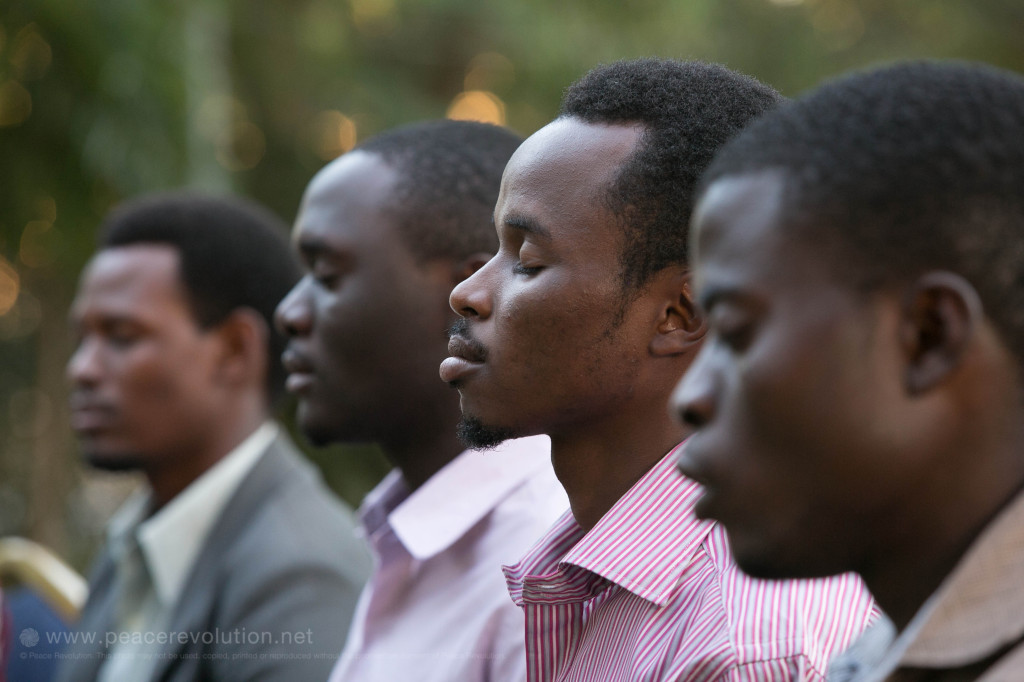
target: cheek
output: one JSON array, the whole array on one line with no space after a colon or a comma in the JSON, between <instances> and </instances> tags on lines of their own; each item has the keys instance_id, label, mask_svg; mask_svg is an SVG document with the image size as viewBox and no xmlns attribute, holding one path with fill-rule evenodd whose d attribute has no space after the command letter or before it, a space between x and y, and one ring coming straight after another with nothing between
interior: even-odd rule
<instances>
[{"instance_id":1,"label":"cheek","mask_svg":"<svg viewBox=\"0 0 1024 682\"><path fill-rule=\"evenodd\" d=\"M127 407L144 406L154 402L165 401L173 397L179 392L178 383L187 383L189 377L196 374L196 365L203 360L198 354L175 354L157 349L147 350L143 352L135 353L125 358L121 364L119 384ZM174 372L172 367L180 367L182 371Z\"/></svg>"},{"instance_id":2,"label":"cheek","mask_svg":"<svg viewBox=\"0 0 1024 682\"><path fill-rule=\"evenodd\" d=\"M762 358L754 358L738 378L741 388L737 413L742 415L739 427L746 437L750 451L757 453L757 467L750 475L774 481L773 486L798 496L813 496L817 490L839 484L869 446L864 428L877 408L868 368L857 362L846 339L823 334L812 336L818 342L811 347L784 341L774 347L765 346Z\"/></svg>"},{"instance_id":3,"label":"cheek","mask_svg":"<svg viewBox=\"0 0 1024 682\"><path fill-rule=\"evenodd\" d=\"M390 301L370 297L356 287L351 287L346 294L315 303L316 319L314 333L319 342L319 351L326 360L336 362L341 359L344 363L364 361L367 355L387 342L387 338L401 322L397 315L387 316L392 305Z\"/></svg>"}]
</instances>

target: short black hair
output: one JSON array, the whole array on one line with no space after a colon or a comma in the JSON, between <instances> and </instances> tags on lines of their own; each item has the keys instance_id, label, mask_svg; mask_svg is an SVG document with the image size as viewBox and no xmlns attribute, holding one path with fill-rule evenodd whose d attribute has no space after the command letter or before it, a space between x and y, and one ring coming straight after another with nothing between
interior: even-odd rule
<instances>
[{"instance_id":1,"label":"short black hair","mask_svg":"<svg viewBox=\"0 0 1024 682\"><path fill-rule=\"evenodd\" d=\"M560 116L576 118L591 124L640 124L645 129L634 153L623 165L607 195L608 206L623 226L624 240L620 258L622 287L627 294L642 289L655 273L671 265L688 263L688 226L693 206L697 181L715 153L728 140L753 119L785 99L766 84L713 63L647 58L598 66L570 86L563 97Z\"/></svg>"},{"instance_id":2,"label":"short black hair","mask_svg":"<svg viewBox=\"0 0 1024 682\"><path fill-rule=\"evenodd\" d=\"M179 254L180 274L194 318L200 328L208 329L224 321L231 313L240 308L252 308L264 318L269 333L267 379L268 402L273 406L283 393L285 373L280 358L286 341L276 330L273 319L276 306L300 278L301 271L289 246L287 226L267 209L241 198L214 197L188 193L161 193L136 199L120 205L105 218L98 236L98 248L105 249L141 244L158 244L172 246Z\"/></svg>"},{"instance_id":3,"label":"short black hair","mask_svg":"<svg viewBox=\"0 0 1024 682\"><path fill-rule=\"evenodd\" d=\"M446 257L461 259L477 252L495 253L498 239L493 224L493 214L504 168L512 154L522 141L521 137L509 130L495 125L465 121L439 120L408 125L384 132L360 144L356 149L378 155L397 175L393 210L397 215L400 232L411 251L421 261Z\"/></svg>"},{"instance_id":4,"label":"short black hair","mask_svg":"<svg viewBox=\"0 0 1024 682\"><path fill-rule=\"evenodd\" d=\"M1024 77L985 65L957 62L918 61L855 74L831 82L756 122L723 150L702 181L702 187L724 176L776 170L783 176L782 214L785 226L820 249L838 277L862 292L877 291L939 268L960 274L977 289L986 313L1019 359L1024 359Z\"/></svg>"}]
</instances>

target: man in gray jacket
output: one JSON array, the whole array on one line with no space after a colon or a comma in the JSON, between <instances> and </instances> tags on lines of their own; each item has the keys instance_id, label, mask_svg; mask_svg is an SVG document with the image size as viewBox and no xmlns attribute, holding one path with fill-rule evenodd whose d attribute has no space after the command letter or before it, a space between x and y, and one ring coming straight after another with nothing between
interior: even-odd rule
<instances>
[{"instance_id":1,"label":"man in gray jacket","mask_svg":"<svg viewBox=\"0 0 1024 682\"><path fill-rule=\"evenodd\" d=\"M89 600L61 664L60 680L288 680L325 678L347 634L348 623L368 567L363 548L354 537L350 512L340 505L270 417L282 384L281 343L270 321L276 304L298 278L280 223L267 212L241 201L166 194L127 204L106 219L98 251L84 271L70 317L79 341L69 364L72 422L89 463L104 470L141 470L149 485L120 510L108 527L108 540L91 575Z\"/></svg>"}]
</instances>

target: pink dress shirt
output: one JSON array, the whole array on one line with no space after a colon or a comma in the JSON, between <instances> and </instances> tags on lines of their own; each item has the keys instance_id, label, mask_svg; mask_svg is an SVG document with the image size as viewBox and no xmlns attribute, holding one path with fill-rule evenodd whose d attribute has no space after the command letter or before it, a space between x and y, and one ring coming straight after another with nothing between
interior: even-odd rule
<instances>
[{"instance_id":1,"label":"pink dress shirt","mask_svg":"<svg viewBox=\"0 0 1024 682\"><path fill-rule=\"evenodd\" d=\"M398 471L394 471L366 498L360 510L361 524L375 557L374 571L360 598L345 650L331 675L330 682L442 682L500 682L526 679L523 611L509 599L500 567L519 556L568 508L568 501L551 468L549 438L542 436L508 442L493 452L464 452L410 495Z\"/></svg>"},{"instance_id":2,"label":"pink dress shirt","mask_svg":"<svg viewBox=\"0 0 1024 682\"><path fill-rule=\"evenodd\" d=\"M759 581L746 576L733 563L723 527L713 522L697 520L692 511L701 487L675 470L675 449L638 481L587 534L567 512L519 563L505 568L510 595L525 609L529 682L566 682L743 681L824 680L829 659L848 645L876 615L873 601L860 580L852 574L816 581Z\"/></svg>"}]
</instances>

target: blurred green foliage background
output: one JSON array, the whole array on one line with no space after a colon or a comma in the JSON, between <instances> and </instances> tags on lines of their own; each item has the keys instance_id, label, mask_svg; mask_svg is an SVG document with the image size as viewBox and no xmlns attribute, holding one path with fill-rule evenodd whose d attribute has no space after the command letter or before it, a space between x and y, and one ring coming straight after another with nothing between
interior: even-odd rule
<instances>
[{"instance_id":1,"label":"blurred green foliage background","mask_svg":"<svg viewBox=\"0 0 1024 682\"><path fill-rule=\"evenodd\" d=\"M79 270L91 253L95 226L116 201L147 191L185 186L252 196L291 222L305 184L319 167L364 138L400 123L449 115L501 121L525 136L554 117L562 89L594 64L649 55L719 61L793 94L849 69L902 58L933 57L976 59L1024 72L1024 1L1008 0L561 0L180 0L171 3L130 0L2 0L0 18L0 535L22 534L49 544L81 568L87 561L103 521L123 495L125 483L83 470L66 423L64 366L71 344L66 318ZM340 494L355 504L384 471L384 461L370 448L313 453Z\"/></svg>"}]
</instances>

